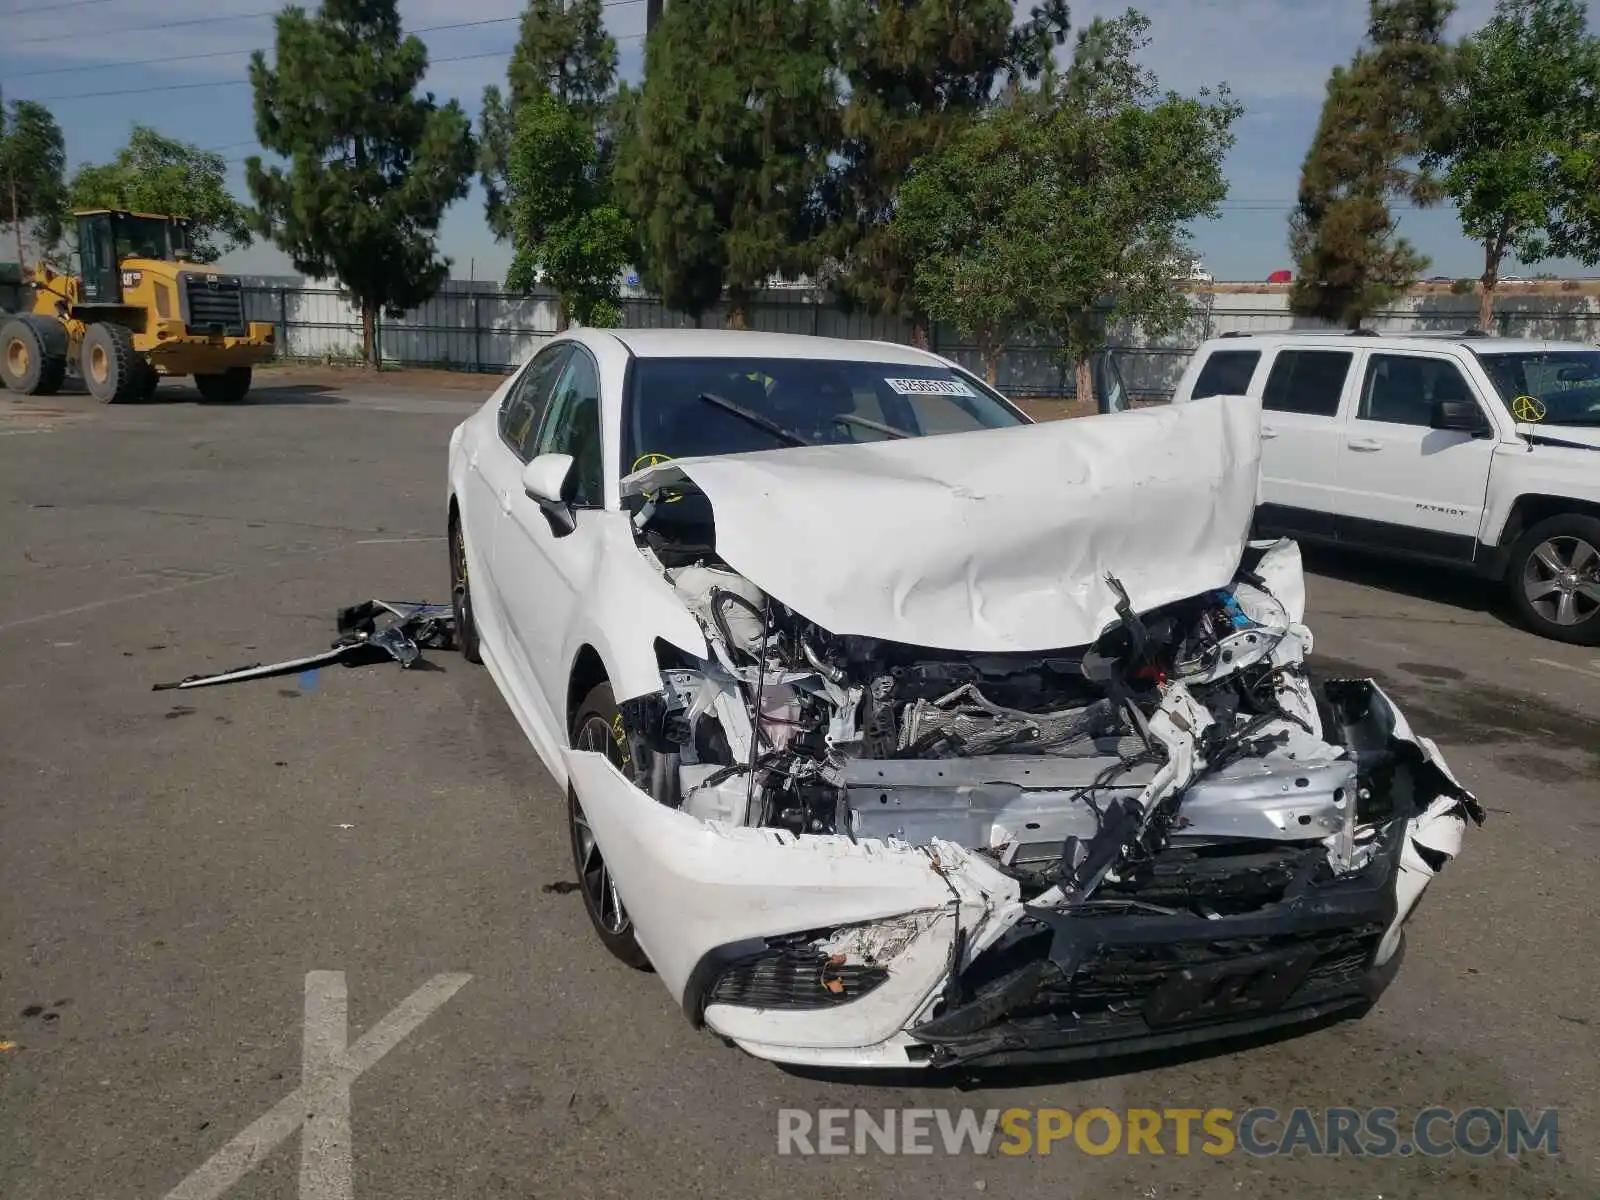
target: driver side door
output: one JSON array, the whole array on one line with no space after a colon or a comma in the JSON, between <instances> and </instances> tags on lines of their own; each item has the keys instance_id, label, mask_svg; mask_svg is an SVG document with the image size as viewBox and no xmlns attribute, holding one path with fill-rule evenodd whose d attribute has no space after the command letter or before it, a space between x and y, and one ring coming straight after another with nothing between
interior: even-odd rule
<instances>
[{"instance_id":1,"label":"driver side door","mask_svg":"<svg viewBox=\"0 0 1600 1200\"><path fill-rule=\"evenodd\" d=\"M577 598L594 572L598 538L596 517L603 503L599 368L587 349L575 343L552 393L526 461L546 452L572 455L573 530L559 534L540 505L518 486L510 492L494 548L497 581L513 637L523 652L542 718L550 722L559 745L566 742L567 633L573 623Z\"/></svg>"}]
</instances>

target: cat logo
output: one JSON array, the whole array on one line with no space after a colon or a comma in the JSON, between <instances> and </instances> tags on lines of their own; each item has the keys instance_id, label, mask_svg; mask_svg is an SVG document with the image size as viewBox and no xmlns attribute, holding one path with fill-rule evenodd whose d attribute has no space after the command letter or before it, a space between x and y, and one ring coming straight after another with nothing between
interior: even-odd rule
<instances>
[{"instance_id":1,"label":"cat logo","mask_svg":"<svg viewBox=\"0 0 1600 1200\"><path fill-rule=\"evenodd\" d=\"M124 289L132 288L138 285L142 279L142 272L135 270L121 272L121 284Z\"/></svg>"},{"instance_id":2,"label":"cat logo","mask_svg":"<svg viewBox=\"0 0 1600 1200\"><path fill-rule=\"evenodd\" d=\"M219 276L215 274L206 274L206 281L208 288L213 291L218 290L220 282Z\"/></svg>"}]
</instances>

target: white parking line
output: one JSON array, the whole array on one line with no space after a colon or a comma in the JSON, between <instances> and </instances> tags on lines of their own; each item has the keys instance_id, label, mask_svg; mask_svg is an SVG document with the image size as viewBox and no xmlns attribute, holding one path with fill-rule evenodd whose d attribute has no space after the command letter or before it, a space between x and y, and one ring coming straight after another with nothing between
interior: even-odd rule
<instances>
[{"instance_id":1,"label":"white parking line","mask_svg":"<svg viewBox=\"0 0 1600 1200\"><path fill-rule=\"evenodd\" d=\"M1592 668L1557 661L1544 658L1535 658L1530 661L1536 664L1579 674L1591 678L1600 679L1600 659L1592 660Z\"/></svg>"},{"instance_id":2,"label":"white parking line","mask_svg":"<svg viewBox=\"0 0 1600 1200\"><path fill-rule=\"evenodd\" d=\"M439 974L411 994L347 1049L347 987L344 972L314 971L306 975L302 1084L238 1135L165 1196L163 1200L217 1200L297 1130L304 1127L299 1192L301 1200L353 1200L350 1118L351 1085L463 987L472 977L467 974Z\"/></svg>"}]
</instances>

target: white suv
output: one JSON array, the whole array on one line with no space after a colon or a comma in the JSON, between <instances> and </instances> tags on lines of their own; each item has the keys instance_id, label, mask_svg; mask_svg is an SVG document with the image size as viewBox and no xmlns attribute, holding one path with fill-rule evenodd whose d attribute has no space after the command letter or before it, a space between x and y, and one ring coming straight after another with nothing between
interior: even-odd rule
<instances>
[{"instance_id":1,"label":"white suv","mask_svg":"<svg viewBox=\"0 0 1600 1200\"><path fill-rule=\"evenodd\" d=\"M1557 640L1600 645L1600 349L1579 343L1512 340L1476 333L1382 335L1360 332L1285 331L1226 335L1200 345L1176 388L1175 403L1220 394L1245 394L1262 401L1262 503L1257 514L1257 530L1407 557L1430 566L1462 567L1506 584L1515 607L1532 630Z\"/></svg>"}]
</instances>

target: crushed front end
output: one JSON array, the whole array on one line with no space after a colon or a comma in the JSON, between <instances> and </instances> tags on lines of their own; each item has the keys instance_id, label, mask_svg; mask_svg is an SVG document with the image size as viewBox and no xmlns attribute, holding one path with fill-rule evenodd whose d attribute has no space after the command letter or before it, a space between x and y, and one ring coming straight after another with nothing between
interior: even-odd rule
<instances>
[{"instance_id":1,"label":"crushed front end","mask_svg":"<svg viewBox=\"0 0 1600 1200\"><path fill-rule=\"evenodd\" d=\"M831 633L791 610L699 546L645 530L639 547L704 624L710 657L695 662L662 646L664 690L622 703L623 769L568 751L571 774L646 951L690 1017L760 1056L796 1063L884 1066L974 1064L1119 1054L1319 1019L1370 1005L1398 968L1402 925L1433 874L1457 852L1466 821L1483 819L1477 803L1371 681L1309 679L1298 547L1289 542L1252 545L1232 584L1141 614L1123 602L1116 622L1092 644L1043 654L964 654Z\"/></svg>"},{"instance_id":2,"label":"crushed front end","mask_svg":"<svg viewBox=\"0 0 1600 1200\"><path fill-rule=\"evenodd\" d=\"M659 677L621 693L614 754L564 752L569 778L644 952L689 1016L754 1054L791 1063L895 1067L1110 1055L1314 1019L1368 1005L1397 968L1405 919L1482 810L1370 680L1311 680L1300 552L1293 542L1249 542L1259 483L1259 402L1220 396L1189 404L1028 427L681 459L645 467L622 480L632 542L677 615L691 614L704 638L654 641Z\"/></svg>"}]
</instances>

